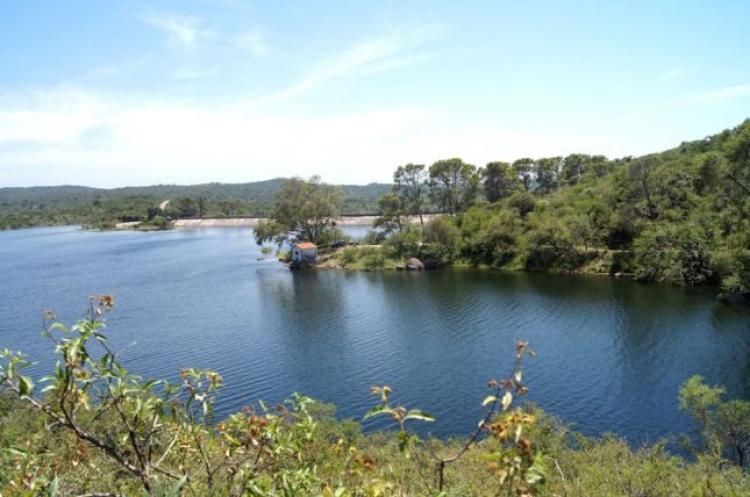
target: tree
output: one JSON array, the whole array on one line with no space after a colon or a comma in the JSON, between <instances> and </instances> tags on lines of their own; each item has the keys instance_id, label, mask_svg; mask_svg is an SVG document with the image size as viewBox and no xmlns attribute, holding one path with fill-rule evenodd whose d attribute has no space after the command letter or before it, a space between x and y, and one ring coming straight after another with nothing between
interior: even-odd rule
<instances>
[{"instance_id":1,"label":"tree","mask_svg":"<svg viewBox=\"0 0 750 497\"><path fill-rule=\"evenodd\" d=\"M572 271L581 264L583 258L577 249L576 242L573 238L568 225L556 218L543 218L541 219L532 219L531 228L524 238L522 258L526 269L532 271L545 271L553 269Z\"/></svg>"},{"instance_id":2,"label":"tree","mask_svg":"<svg viewBox=\"0 0 750 497\"><path fill-rule=\"evenodd\" d=\"M419 248L419 257L424 264L425 268L430 269L440 268L451 263L455 257L458 241L459 234L458 230L451 220L452 218L445 216L441 216L431 220L425 224L423 231L423 243Z\"/></svg>"},{"instance_id":3,"label":"tree","mask_svg":"<svg viewBox=\"0 0 750 497\"><path fill-rule=\"evenodd\" d=\"M563 159L560 172L560 183L570 185L576 184L583 175L590 173L598 177L603 177L608 171L607 166L608 160L603 155L592 156L585 154L571 154Z\"/></svg>"},{"instance_id":4,"label":"tree","mask_svg":"<svg viewBox=\"0 0 750 497\"><path fill-rule=\"evenodd\" d=\"M459 158L436 161L429 169L429 183L432 189L432 193L436 201L441 207L442 211L452 215L463 211L475 201L479 185L479 180L475 166L465 163Z\"/></svg>"},{"instance_id":5,"label":"tree","mask_svg":"<svg viewBox=\"0 0 750 497\"><path fill-rule=\"evenodd\" d=\"M695 375L688 379L681 387L679 393L679 408L688 411L697 423L700 437L704 447L719 457L726 455L740 467L745 467L748 463L748 451L750 451L750 402L739 400L723 401L726 390L723 386L708 386L700 375Z\"/></svg>"},{"instance_id":6,"label":"tree","mask_svg":"<svg viewBox=\"0 0 750 497\"><path fill-rule=\"evenodd\" d=\"M529 158L524 158L516 160L512 165L512 168L515 173L519 179L522 183L526 192L529 192L531 189L532 171L532 167L534 163L534 160Z\"/></svg>"},{"instance_id":7,"label":"tree","mask_svg":"<svg viewBox=\"0 0 750 497\"><path fill-rule=\"evenodd\" d=\"M199 203L194 198L185 196L186 197L179 197L170 203L168 207L168 212L172 217L181 218L190 218L197 217L199 213Z\"/></svg>"},{"instance_id":8,"label":"tree","mask_svg":"<svg viewBox=\"0 0 750 497\"><path fill-rule=\"evenodd\" d=\"M661 162L655 157L644 157L631 161L628 166L628 175L631 197L635 204L636 211L645 217L651 220L655 220L659 215L655 197L655 171Z\"/></svg>"},{"instance_id":9,"label":"tree","mask_svg":"<svg viewBox=\"0 0 750 497\"><path fill-rule=\"evenodd\" d=\"M383 195L378 199L379 212L379 216L374 223L374 227L384 229L386 233L390 233L394 231L401 231L403 224L402 217L404 213L402 198L395 193L391 192Z\"/></svg>"},{"instance_id":10,"label":"tree","mask_svg":"<svg viewBox=\"0 0 750 497\"><path fill-rule=\"evenodd\" d=\"M532 168L536 185L536 192L543 193L548 193L559 187L559 174L562 162L561 157L553 157L551 158L543 158L536 161Z\"/></svg>"},{"instance_id":11,"label":"tree","mask_svg":"<svg viewBox=\"0 0 750 497\"><path fill-rule=\"evenodd\" d=\"M518 211L518 212L521 217L525 217L535 209L537 201L533 194L526 192L517 192L510 196L507 201L508 206Z\"/></svg>"},{"instance_id":12,"label":"tree","mask_svg":"<svg viewBox=\"0 0 750 497\"><path fill-rule=\"evenodd\" d=\"M502 162L490 162L486 166L480 170L484 191L488 201L493 202L506 197L519 189L519 181L515 176L511 167L508 163Z\"/></svg>"},{"instance_id":13,"label":"tree","mask_svg":"<svg viewBox=\"0 0 750 497\"><path fill-rule=\"evenodd\" d=\"M634 245L634 266L636 278L643 281L670 281L682 283L688 286L698 286L707 283L712 275L705 236L700 230L684 225L670 224L650 226L641 233Z\"/></svg>"},{"instance_id":14,"label":"tree","mask_svg":"<svg viewBox=\"0 0 750 497\"><path fill-rule=\"evenodd\" d=\"M404 166L399 166L394 173L394 191L401 199L402 206L408 215L418 215L420 220L420 225L424 226L423 215L423 209L427 187L426 183L427 177L427 173L424 165L410 163Z\"/></svg>"},{"instance_id":15,"label":"tree","mask_svg":"<svg viewBox=\"0 0 750 497\"><path fill-rule=\"evenodd\" d=\"M339 215L340 209L343 199L343 193L335 187L321 183L320 178L315 176L308 181L298 178L293 178L286 181L276 196L272 213L269 221L260 223L255 233L258 244L272 240L278 243L283 240L292 241L308 241L319 244L329 239L332 232L336 231L335 220Z\"/></svg>"}]
</instances>

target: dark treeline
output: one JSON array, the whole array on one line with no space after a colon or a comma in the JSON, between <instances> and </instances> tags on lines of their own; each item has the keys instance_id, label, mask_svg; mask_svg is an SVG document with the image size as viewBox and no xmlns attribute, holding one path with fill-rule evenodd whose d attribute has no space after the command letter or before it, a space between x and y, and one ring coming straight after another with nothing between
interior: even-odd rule
<instances>
[{"instance_id":1,"label":"dark treeline","mask_svg":"<svg viewBox=\"0 0 750 497\"><path fill-rule=\"evenodd\" d=\"M112 227L117 222L141 221L152 222L157 225L165 218L205 217L210 218L243 217L261 217L269 215L275 195L286 181L282 177L271 180L239 184L212 183L199 185L162 185L108 189L68 186L17 188L0 188L0 229L11 229L36 226L79 224L102 228ZM348 215L372 214L376 212L378 196L389 189L388 185L374 183L367 185L344 185L339 187L345 194L341 211ZM169 207L162 213L158 207L166 200L170 201Z\"/></svg>"},{"instance_id":2,"label":"dark treeline","mask_svg":"<svg viewBox=\"0 0 750 497\"><path fill-rule=\"evenodd\" d=\"M644 281L667 281L690 285L720 285L724 295L750 293L750 120L735 128L658 154L609 160L605 157L580 154L537 159L523 158L512 163L492 162L480 168L456 158L436 162L430 166L408 164L395 170L392 191L379 198L381 233L372 233L370 241L385 242L393 258L420 256L437 265L460 262L538 271L575 271L623 273ZM425 223L420 215L434 208L446 215ZM404 215L418 216L424 229L404 221Z\"/></svg>"}]
</instances>

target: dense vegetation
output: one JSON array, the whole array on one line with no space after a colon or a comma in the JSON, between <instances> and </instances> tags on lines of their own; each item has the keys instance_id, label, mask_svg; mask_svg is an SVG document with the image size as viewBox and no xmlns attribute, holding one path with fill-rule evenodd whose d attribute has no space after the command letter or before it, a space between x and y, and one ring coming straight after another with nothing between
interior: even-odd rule
<instances>
[{"instance_id":1,"label":"dense vegetation","mask_svg":"<svg viewBox=\"0 0 750 497\"><path fill-rule=\"evenodd\" d=\"M433 421L432 415L394 403L390 387L372 387L376 405L364 417L385 416L393 421L395 430L364 435L357 421L336 419L332 408L295 393L286 404L272 408L260 405L218 420L212 415L223 379L217 372L183 369L177 382L147 381L125 370L103 333L103 317L115 304L110 296L93 297L88 317L69 329L48 317L45 334L59 357L52 374L36 381L25 374L30 362L22 355L5 350L0 355L0 493L4 496L212 496L507 496L738 497L750 494L750 476L746 472L750 435L750 402L724 399L723 388L708 385L699 377L690 378L679 392L680 407L689 411L696 421L696 433L686 437L686 448L693 452L690 461L667 453L664 442L636 449L616 437L586 438L568 430L562 423L530 405L518 407L517 398L525 394L523 361L533 354L524 341L515 345L515 360L507 376L490 382L478 428L465 438L452 440L419 440L410 424ZM480 401L465 408L480 411Z\"/></svg>"},{"instance_id":2,"label":"dense vegetation","mask_svg":"<svg viewBox=\"0 0 750 497\"><path fill-rule=\"evenodd\" d=\"M10 229L34 226L80 224L106 228L120 222L153 220L156 216L221 218L232 217L263 217L270 213L274 196L282 187L286 180L280 179L240 184L227 184L215 183L185 186L175 185L163 185L102 189L73 186L14 188L0 188L0 229ZM374 183L365 186L345 185L339 187L344 194L342 201L342 212L347 215L373 214L377 209L377 197L388 189L387 185ZM164 200L170 200L170 206L166 212L160 212L159 207Z\"/></svg>"},{"instance_id":3,"label":"dense vegetation","mask_svg":"<svg viewBox=\"0 0 750 497\"><path fill-rule=\"evenodd\" d=\"M364 243L383 244L379 252L368 248L339 254L345 265L356 265L363 256L370 268L385 267L413 256L423 259L428 267L455 264L483 265L532 271L597 272L628 275L642 281L666 281L690 286L707 285L721 286L723 295L750 295L750 120L734 129L657 154L611 160L604 157L575 154L564 157L518 160L513 163L492 162L481 169L457 159L438 161L429 167L411 164L396 169L392 191L380 198L379 232L373 232ZM428 202L446 215L419 226L404 222L404 215L421 216Z\"/></svg>"}]
</instances>

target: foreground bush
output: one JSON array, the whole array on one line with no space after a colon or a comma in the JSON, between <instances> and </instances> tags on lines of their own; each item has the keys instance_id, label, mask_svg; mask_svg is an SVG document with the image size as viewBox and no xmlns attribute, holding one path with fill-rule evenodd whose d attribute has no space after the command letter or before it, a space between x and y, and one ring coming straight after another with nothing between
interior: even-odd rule
<instances>
[{"instance_id":1,"label":"foreground bush","mask_svg":"<svg viewBox=\"0 0 750 497\"><path fill-rule=\"evenodd\" d=\"M461 440L421 440L411 430L411 424L432 421L432 415L394 403L392 390L386 386L371 389L379 400L365 417L386 416L392 420L397 431L365 435L356 421L336 421L333 409L296 393L282 406L249 408L216 422L212 412L222 380L216 372L184 369L176 383L143 380L124 369L103 334L103 315L114 306L110 296L94 297L88 317L69 329L50 319L45 331L60 358L52 375L35 382L23 373L29 363L22 355L3 350L0 373L0 448L0 494L4 496L83 496L145 495L160 496L455 496L745 496L750 495L750 478L743 472L734 443L749 415L736 402L720 403L721 392L692 379L681 393L682 406L694 414L711 450L698 450L694 463L667 454L661 444L636 450L617 438L589 439L576 435L537 409L513 407L517 397L524 395L522 360L532 354L525 342L517 343L514 366L508 377L490 381L490 393L482 402L484 413L475 432ZM726 422L726 406L731 406L732 424Z\"/></svg>"}]
</instances>

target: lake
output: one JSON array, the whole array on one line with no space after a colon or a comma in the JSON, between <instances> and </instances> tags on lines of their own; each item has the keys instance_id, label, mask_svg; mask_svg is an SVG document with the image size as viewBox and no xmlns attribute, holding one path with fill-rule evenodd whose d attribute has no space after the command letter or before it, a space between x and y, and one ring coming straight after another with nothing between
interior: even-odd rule
<instances>
[{"instance_id":1,"label":"lake","mask_svg":"<svg viewBox=\"0 0 750 497\"><path fill-rule=\"evenodd\" d=\"M52 309L68 324L83 313L88 294L112 293L116 300L116 310L108 316L108 335L128 368L149 377L174 378L181 367L215 368L227 382L220 400L220 413L232 412L259 399L277 403L297 391L337 405L339 416L360 418L374 404L368 390L372 384L392 385L395 400L431 412L439 419L426 430L436 436L462 435L476 427L488 380L508 373L516 339L528 340L539 356L526 364L529 399L586 434L614 432L638 444L690 429L689 417L677 409L677 388L690 374L703 374L710 383L723 383L734 397L750 398L750 308L718 303L710 292L678 289L599 277L577 277L466 270L419 273L386 272L371 273L330 270L291 271L276 261L263 260L249 229L228 228L158 232L90 232L69 228L43 228L0 233L0 345L24 351L48 368L53 360L49 345L40 335L42 309Z\"/></svg>"}]
</instances>

